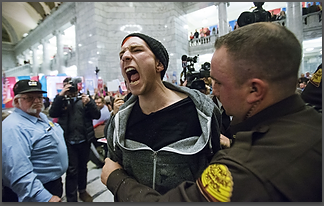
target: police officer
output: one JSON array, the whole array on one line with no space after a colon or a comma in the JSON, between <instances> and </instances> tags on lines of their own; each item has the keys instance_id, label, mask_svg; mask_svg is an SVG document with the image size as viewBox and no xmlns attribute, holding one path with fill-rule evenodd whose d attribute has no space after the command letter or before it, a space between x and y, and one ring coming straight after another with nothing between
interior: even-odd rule
<instances>
[{"instance_id":1,"label":"police officer","mask_svg":"<svg viewBox=\"0 0 324 206\"><path fill-rule=\"evenodd\" d=\"M106 163L102 170L101 180L113 194L116 201L259 201L322 201L322 115L313 108L306 106L301 97L295 94L295 89L302 52L300 43L292 32L285 27L267 22L248 24L219 38L215 42L215 50L211 63L211 76L213 80L213 93L219 97L227 114L233 116L230 128L232 134L235 138L235 144L229 149L220 150L213 158L209 165L195 182L184 182L162 196L152 189L141 185L124 171L119 164L114 162L107 158Z\"/></svg>"}]
</instances>

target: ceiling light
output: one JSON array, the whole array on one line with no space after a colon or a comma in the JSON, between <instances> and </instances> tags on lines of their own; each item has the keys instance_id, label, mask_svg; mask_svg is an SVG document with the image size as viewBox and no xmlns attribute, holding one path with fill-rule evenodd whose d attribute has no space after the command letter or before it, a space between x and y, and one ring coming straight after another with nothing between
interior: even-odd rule
<instances>
[{"instance_id":1,"label":"ceiling light","mask_svg":"<svg viewBox=\"0 0 324 206\"><path fill-rule=\"evenodd\" d=\"M310 51L314 50L314 48L307 48L306 51Z\"/></svg>"},{"instance_id":2,"label":"ceiling light","mask_svg":"<svg viewBox=\"0 0 324 206\"><path fill-rule=\"evenodd\" d=\"M125 25L120 28L121 31L131 34L129 33L137 33L141 31L142 31L142 27L140 25L136 25L134 24L132 25Z\"/></svg>"},{"instance_id":3,"label":"ceiling light","mask_svg":"<svg viewBox=\"0 0 324 206\"><path fill-rule=\"evenodd\" d=\"M89 37L93 36L91 35L93 34L89 34Z\"/></svg>"},{"instance_id":4,"label":"ceiling light","mask_svg":"<svg viewBox=\"0 0 324 206\"><path fill-rule=\"evenodd\" d=\"M24 33L23 36L24 37L28 36L28 33Z\"/></svg>"},{"instance_id":5,"label":"ceiling light","mask_svg":"<svg viewBox=\"0 0 324 206\"><path fill-rule=\"evenodd\" d=\"M99 54L99 52L96 53Z\"/></svg>"},{"instance_id":6,"label":"ceiling light","mask_svg":"<svg viewBox=\"0 0 324 206\"><path fill-rule=\"evenodd\" d=\"M188 29L188 25L184 25L184 28L187 29Z\"/></svg>"},{"instance_id":7,"label":"ceiling light","mask_svg":"<svg viewBox=\"0 0 324 206\"><path fill-rule=\"evenodd\" d=\"M79 47L83 46L81 45L83 44L78 44Z\"/></svg>"},{"instance_id":8,"label":"ceiling light","mask_svg":"<svg viewBox=\"0 0 324 206\"><path fill-rule=\"evenodd\" d=\"M167 28L167 25L165 25L165 28Z\"/></svg>"}]
</instances>

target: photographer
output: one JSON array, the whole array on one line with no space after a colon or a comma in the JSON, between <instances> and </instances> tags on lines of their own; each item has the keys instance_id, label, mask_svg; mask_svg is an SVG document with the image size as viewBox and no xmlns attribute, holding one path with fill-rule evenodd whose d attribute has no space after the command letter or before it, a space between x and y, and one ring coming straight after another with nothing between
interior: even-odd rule
<instances>
[{"instance_id":1,"label":"photographer","mask_svg":"<svg viewBox=\"0 0 324 206\"><path fill-rule=\"evenodd\" d=\"M50 117L54 118L58 118L58 122L64 131L64 136L68 151L69 166L66 173L66 192L67 202L77 202L77 191L78 189L80 199L85 202L92 202L92 197L86 192L87 178L87 163L89 159L90 147L91 140L95 137L92 120L100 118L100 111L97 107L95 101L89 96L85 94L78 94L79 90L78 83L81 83L81 79L76 79L66 78L63 82L64 87L60 93L55 98L49 112Z\"/></svg>"}]
</instances>

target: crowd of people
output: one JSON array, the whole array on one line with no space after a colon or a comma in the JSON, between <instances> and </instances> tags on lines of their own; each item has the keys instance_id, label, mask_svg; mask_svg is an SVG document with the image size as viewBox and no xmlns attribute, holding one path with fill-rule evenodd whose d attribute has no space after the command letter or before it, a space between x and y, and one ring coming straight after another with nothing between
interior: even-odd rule
<instances>
[{"instance_id":1,"label":"crowd of people","mask_svg":"<svg viewBox=\"0 0 324 206\"><path fill-rule=\"evenodd\" d=\"M322 65L318 67L301 93L297 95L296 86L298 81L304 82L305 78L297 78L302 55L302 47L294 34L283 26L266 22L261 22L244 26L218 38L215 43L215 51L211 60L210 77L203 80L203 84L211 85L212 95L204 85L199 90L162 81L169 64L169 54L161 42L147 35L140 33L132 33L123 38L119 55L121 72L128 91L127 95L117 95L112 98L104 89L100 92L96 90L93 96L86 94L78 95L78 91L72 90L69 77L64 80L64 88L55 98L49 109L49 116L58 118L58 123L51 122L42 111L43 106L41 85L38 81L26 80L19 80L14 87L14 112L3 121L2 154L3 201L60 202L62 195L62 174L66 172L66 193L67 201L77 201L77 193L82 201L91 202L92 198L86 191L86 179L89 144L94 137L94 120L105 121L104 134L107 140L108 154L102 169L101 180L113 194L115 201L147 202L178 202L182 201L195 202L245 202L260 201L264 202L299 201L322 202L322 114L321 109L322 83ZM113 103L110 109L107 102ZM109 118L101 120L102 115Z\"/></svg>"},{"instance_id":2,"label":"crowd of people","mask_svg":"<svg viewBox=\"0 0 324 206\"><path fill-rule=\"evenodd\" d=\"M207 27L202 27L199 31L199 33L197 29L196 28L194 33L192 32L191 31L189 39L190 41L190 45L197 45L207 43L211 42L210 41L210 36L215 35L213 36L217 36L218 34L218 28L213 27L213 29L211 30Z\"/></svg>"}]
</instances>

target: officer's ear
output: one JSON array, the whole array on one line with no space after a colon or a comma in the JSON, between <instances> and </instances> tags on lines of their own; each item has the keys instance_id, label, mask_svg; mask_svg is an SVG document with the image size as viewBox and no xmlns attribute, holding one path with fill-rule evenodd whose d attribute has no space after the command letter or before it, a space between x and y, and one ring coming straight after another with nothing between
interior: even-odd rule
<instances>
[{"instance_id":1,"label":"officer's ear","mask_svg":"<svg viewBox=\"0 0 324 206\"><path fill-rule=\"evenodd\" d=\"M268 91L268 87L269 87L268 83L260 79L254 78L250 80L249 79L247 90L247 102L249 103L253 103L262 100Z\"/></svg>"}]
</instances>

